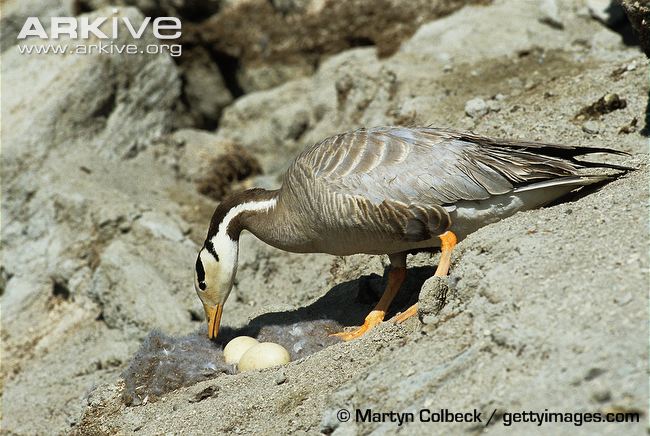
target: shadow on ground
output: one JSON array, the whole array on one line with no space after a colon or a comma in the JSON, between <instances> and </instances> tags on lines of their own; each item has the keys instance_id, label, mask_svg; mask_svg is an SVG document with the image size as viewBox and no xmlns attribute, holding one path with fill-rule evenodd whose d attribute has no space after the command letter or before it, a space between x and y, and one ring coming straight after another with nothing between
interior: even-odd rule
<instances>
[{"instance_id":1,"label":"shadow on ground","mask_svg":"<svg viewBox=\"0 0 650 436\"><path fill-rule=\"evenodd\" d=\"M213 342L207 339L207 333L204 326L197 332L181 337L168 336L159 331L153 331L147 336L122 375L125 381L125 389L121 398L126 405L134 406L156 401L168 392L225 374L229 375L237 373L235 367L224 362L223 347L234 337L245 335L255 337L261 342L275 342L285 347L291 355L292 360L300 359L340 342L338 338L330 336L348 326L362 325L365 317L378 301L384 289L388 270L386 269L383 277L374 274L361 277L335 286L313 304L290 311L266 313L255 318L244 328L236 329L224 327L220 330L218 338ZM435 268L428 266L410 268L406 280L391 306L387 319L416 302L422 285L434 273Z\"/></svg>"},{"instance_id":2,"label":"shadow on ground","mask_svg":"<svg viewBox=\"0 0 650 436\"><path fill-rule=\"evenodd\" d=\"M220 330L219 337L216 341L219 345L224 345L236 336L243 335L257 337L264 333L265 328L285 326L290 326L298 323L325 322L329 325L338 328L361 325L367 315L378 301L385 287L387 272L387 268L383 277L374 274L361 276L360 278L339 284L330 289L327 293L310 305L289 311L265 313L251 320L246 327L239 329L234 329L226 327ZM416 302L423 283L435 273L435 266L409 267L406 281L402 286L387 314L386 320L402 311ZM335 329L326 333L336 333Z\"/></svg>"}]
</instances>

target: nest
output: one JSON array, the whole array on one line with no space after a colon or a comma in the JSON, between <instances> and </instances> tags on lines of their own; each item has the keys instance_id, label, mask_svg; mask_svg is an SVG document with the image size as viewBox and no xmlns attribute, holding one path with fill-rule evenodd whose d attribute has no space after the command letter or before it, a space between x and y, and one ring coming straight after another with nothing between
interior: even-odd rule
<instances>
[{"instance_id":1,"label":"nest","mask_svg":"<svg viewBox=\"0 0 650 436\"><path fill-rule=\"evenodd\" d=\"M224 196L232 192L234 184L252 176L257 175L262 173L261 167L257 159L244 149L238 146L233 146L231 152L212 159L208 166L207 175L197 180L197 188L198 192L219 202Z\"/></svg>"},{"instance_id":2,"label":"nest","mask_svg":"<svg viewBox=\"0 0 650 436\"><path fill-rule=\"evenodd\" d=\"M122 400L129 407L157 401L166 393L210 379L225 375L235 374L235 366L224 363L223 346L236 336L254 336L261 342L275 342L288 349L292 360L297 360L319 351L340 341L328 334L341 330L342 326L333 320L305 320L287 324L256 327L247 327L235 330L224 327L220 333L218 342L211 342L203 331L180 337L172 337L155 330L148 335L122 375L125 382L125 388L122 394Z\"/></svg>"}]
</instances>

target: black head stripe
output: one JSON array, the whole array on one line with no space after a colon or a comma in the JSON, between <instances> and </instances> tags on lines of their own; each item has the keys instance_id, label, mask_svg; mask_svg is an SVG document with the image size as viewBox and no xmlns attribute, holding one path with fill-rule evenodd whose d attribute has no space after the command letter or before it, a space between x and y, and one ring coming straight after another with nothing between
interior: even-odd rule
<instances>
[{"instance_id":1,"label":"black head stripe","mask_svg":"<svg viewBox=\"0 0 650 436\"><path fill-rule=\"evenodd\" d=\"M199 282L199 287L202 289L206 288L205 287L205 271L199 254L199 257L197 257L196 266L197 281Z\"/></svg>"},{"instance_id":2,"label":"black head stripe","mask_svg":"<svg viewBox=\"0 0 650 436\"><path fill-rule=\"evenodd\" d=\"M217 262L219 261L219 258L216 252L213 244L210 239L205 242L205 247L209 253L210 253L213 255Z\"/></svg>"}]
</instances>

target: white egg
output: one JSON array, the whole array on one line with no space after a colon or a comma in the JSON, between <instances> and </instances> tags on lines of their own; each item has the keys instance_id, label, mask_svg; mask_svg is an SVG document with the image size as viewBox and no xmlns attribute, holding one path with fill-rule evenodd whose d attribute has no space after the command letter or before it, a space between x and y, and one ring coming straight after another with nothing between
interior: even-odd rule
<instances>
[{"instance_id":1,"label":"white egg","mask_svg":"<svg viewBox=\"0 0 650 436\"><path fill-rule=\"evenodd\" d=\"M258 369L262 369L287 364L290 360L290 356L287 350L279 344L267 342L257 344L246 351L239 361L238 365L238 369L240 372Z\"/></svg>"},{"instance_id":2,"label":"white egg","mask_svg":"<svg viewBox=\"0 0 650 436\"><path fill-rule=\"evenodd\" d=\"M260 343L254 338L247 336L240 336L231 340L225 347L223 352L225 361L228 364L237 364L240 360L243 355L252 347Z\"/></svg>"}]
</instances>

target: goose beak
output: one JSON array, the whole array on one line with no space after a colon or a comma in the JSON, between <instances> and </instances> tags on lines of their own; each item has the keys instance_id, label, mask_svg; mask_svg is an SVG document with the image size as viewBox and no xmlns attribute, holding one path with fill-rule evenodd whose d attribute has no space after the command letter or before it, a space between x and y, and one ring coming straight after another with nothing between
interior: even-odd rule
<instances>
[{"instance_id":1,"label":"goose beak","mask_svg":"<svg viewBox=\"0 0 650 436\"><path fill-rule=\"evenodd\" d=\"M216 306L208 307L204 306L208 323L208 335L209 339L214 339L217 337L220 325L222 313L223 305L218 303Z\"/></svg>"}]
</instances>

